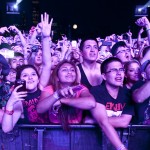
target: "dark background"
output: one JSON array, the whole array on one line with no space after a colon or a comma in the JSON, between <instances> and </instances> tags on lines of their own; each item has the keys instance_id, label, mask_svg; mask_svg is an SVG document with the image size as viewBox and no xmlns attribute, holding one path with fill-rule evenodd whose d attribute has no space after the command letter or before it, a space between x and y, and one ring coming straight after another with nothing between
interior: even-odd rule
<instances>
[{"instance_id":1,"label":"dark background","mask_svg":"<svg viewBox=\"0 0 150 150\"><path fill-rule=\"evenodd\" d=\"M133 33L133 37L137 37L137 32L139 29L134 23L137 18L134 15L136 5L142 5L146 4L149 0L90 0L87 1L83 0L39 0L39 13L48 12L50 16L54 18L54 22L58 25L54 28L58 37L61 34L67 34L67 35L71 34L72 38L91 36L104 38L106 36L114 33L119 34L127 32L130 28ZM31 0L23 0L20 4L20 10L21 14L17 16L18 15L5 15L5 4L7 0L1 0L0 13L0 26L6 25L7 26L11 24L17 24L21 26L25 19L25 25L21 28L29 29L33 25L32 20L32 4ZM72 29L72 24L77 24L78 26L77 30ZM40 16L39 19L40 22Z\"/></svg>"}]
</instances>

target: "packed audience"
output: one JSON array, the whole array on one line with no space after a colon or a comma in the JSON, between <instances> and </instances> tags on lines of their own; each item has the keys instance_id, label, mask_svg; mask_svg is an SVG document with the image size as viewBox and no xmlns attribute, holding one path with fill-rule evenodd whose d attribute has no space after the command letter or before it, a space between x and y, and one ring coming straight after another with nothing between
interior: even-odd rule
<instances>
[{"instance_id":1,"label":"packed audience","mask_svg":"<svg viewBox=\"0 0 150 150\"><path fill-rule=\"evenodd\" d=\"M81 39L71 41L64 35L55 43L52 38L52 25L53 19L50 19L48 13L41 14L41 20L36 27L32 27L28 34L21 31L15 26L5 27L0 27L0 75L1 79L0 86L0 122L4 132L8 132L12 130L16 124L22 123L33 124L62 124L63 130L69 130L69 124L98 124L117 150L127 150L127 148L123 145L116 132L115 128L125 128L130 124L150 124L150 92L148 92L150 88L150 23L147 17L142 17L136 20L135 24L140 27L137 39L132 39L132 35L131 31L121 35L112 34L104 39L100 39L100 37L94 38ZM147 37L142 37L143 30L147 33Z\"/></svg>"}]
</instances>

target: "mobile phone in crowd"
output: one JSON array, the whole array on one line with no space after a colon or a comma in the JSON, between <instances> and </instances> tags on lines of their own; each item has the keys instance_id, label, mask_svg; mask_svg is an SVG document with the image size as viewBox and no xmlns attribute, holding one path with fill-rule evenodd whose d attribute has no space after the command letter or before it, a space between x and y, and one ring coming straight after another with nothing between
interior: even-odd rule
<instances>
[{"instance_id":1,"label":"mobile phone in crowd","mask_svg":"<svg viewBox=\"0 0 150 150\"><path fill-rule=\"evenodd\" d=\"M20 80L16 80L15 84L15 88L16 87L20 85L22 85L22 87L20 87L17 91L17 92L26 91L26 81L24 80L18 79Z\"/></svg>"},{"instance_id":2,"label":"mobile phone in crowd","mask_svg":"<svg viewBox=\"0 0 150 150\"><path fill-rule=\"evenodd\" d=\"M77 41L76 40L72 40L71 43L72 48L76 49L77 47Z\"/></svg>"}]
</instances>

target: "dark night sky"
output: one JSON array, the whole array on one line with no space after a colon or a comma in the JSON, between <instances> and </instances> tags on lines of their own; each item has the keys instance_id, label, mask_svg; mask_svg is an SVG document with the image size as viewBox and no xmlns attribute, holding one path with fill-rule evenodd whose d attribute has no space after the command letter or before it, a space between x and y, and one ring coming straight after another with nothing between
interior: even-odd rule
<instances>
[{"instance_id":1,"label":"dark night sky","mask_svg":"<svg viewBox=\"0 0 150 150\"><path fill-rule=\"evenodd\" d=\"M136 5L140 5L147 4L145 3L149 0L90 0L87 1L83 0L51 0L41 0L41 12L47 11L51 15L61 28L63 33L64 32L68 32L68 28L67 28L69 24L71 25L75 23L78 24L78 29L76 32L72 31L73 36L74 35L81 36L81 37L90 35L104 37L105 35L109 35L113 33L115 33L119 34L125 32L127 32L130 27L133 32L135 32L137 27L134 23L137 18L135 17L134 16L134 10Z\"/></svg>"},{"instance_id":2,"label":"dark night sky","mask_svg":"<svg viewBox=\"0 0 150 150\"><path fill-rule=\"evenodd\" d=\"M78 37L83 38L81 37L91 36L104 38L106 35L110 35L114 33L119 34L127 32L130 26L132 33L133 31L133 37L137 37L137 32L139 29L134 23L137 18L138 17L134 17L134 12L136 4L137 5L142 5L146 4L149 0L39 0L40 2L40 11L41 13L46 12L50 14L54 19L54 20L58 25L57 27L53 27L53 29L56 29L58 34L63 33L68 35L69 31L69 24L72 28L73 23L78 25L78 29L76 31L71 28L72 37ZM6 3L6 1L16 1L14 0L1 0L0 11L0 25L9 24L11 24L16 22L20 22L24 19L17 18L16 16L7 16L4 11L4 3ZM20 11L25 11L25 18L26 16L28 26L30 27L32 23L32 10L31 5L32 1L30 0L23 0L20 4L22 10Z\"/></svg>"}]
</instances>

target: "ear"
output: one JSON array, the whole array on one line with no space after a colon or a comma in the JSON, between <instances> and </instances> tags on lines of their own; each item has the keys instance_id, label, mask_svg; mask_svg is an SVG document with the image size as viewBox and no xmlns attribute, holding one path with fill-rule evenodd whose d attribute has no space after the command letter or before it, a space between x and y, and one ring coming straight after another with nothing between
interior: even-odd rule
<instances>
[{"instance_id":1,"label":"ear","mask_svg":"<svg viewBox=\"0 0 150 150\"><path fill-rule=\"evenodd\" d=\"M106 81L106 74L105 73L101 73L103 74L101 75L104 81L105 79Z\"/></svg>"}]
</instances>

